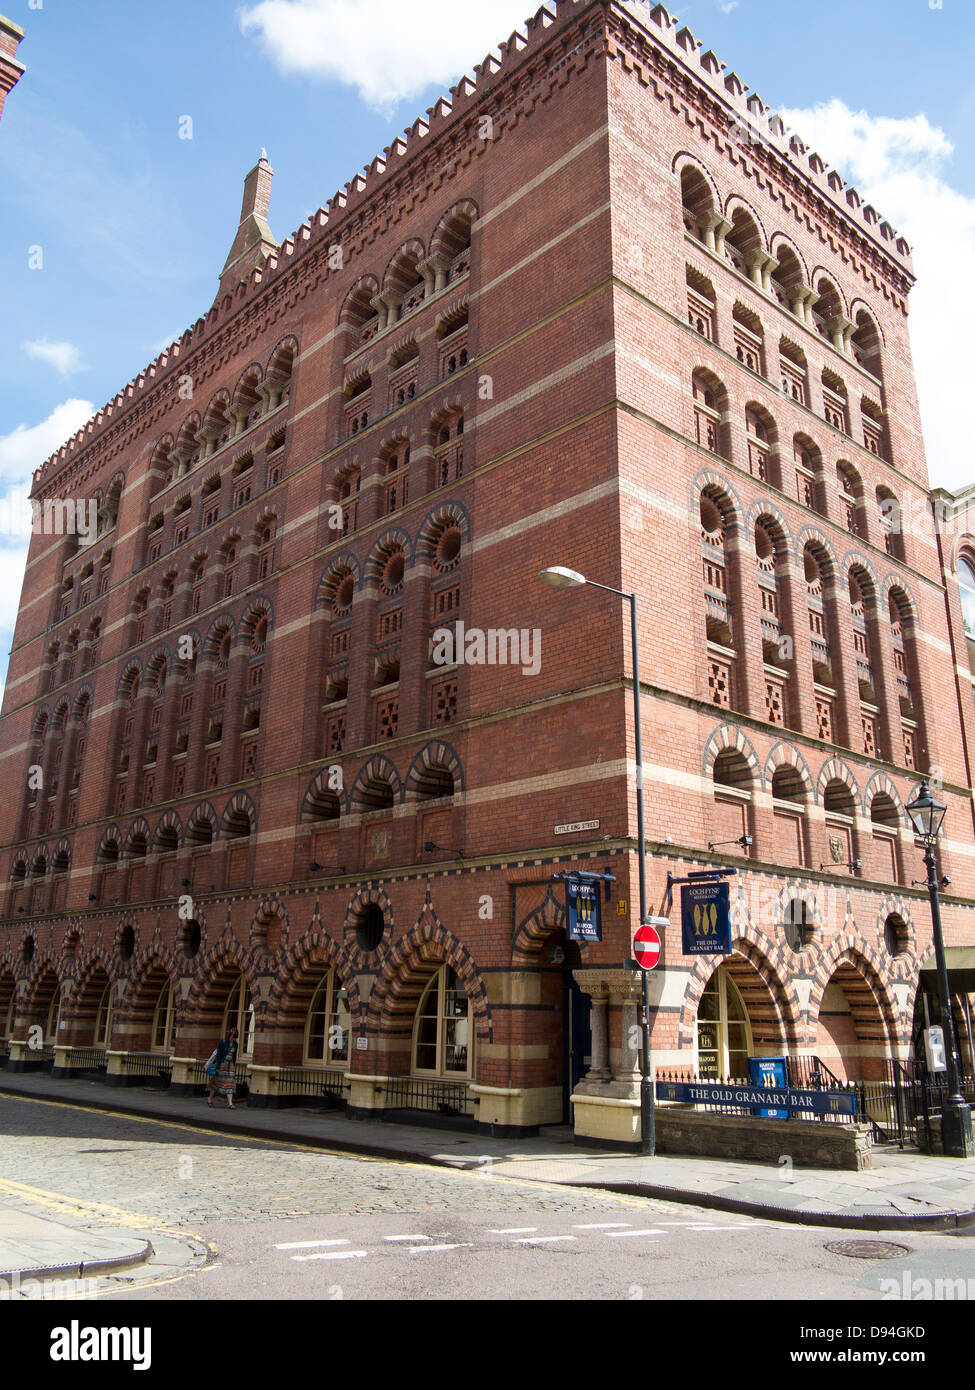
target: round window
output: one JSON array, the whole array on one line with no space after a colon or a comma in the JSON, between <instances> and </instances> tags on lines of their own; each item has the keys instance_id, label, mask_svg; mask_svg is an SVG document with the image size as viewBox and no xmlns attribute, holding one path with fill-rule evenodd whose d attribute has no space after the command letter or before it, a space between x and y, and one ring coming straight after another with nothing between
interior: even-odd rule
<instances>
[{"instance_id":1,"label":"round window","mask_svg":"<svg viewBox=\"0 0 975 1390\"><path fill-rule=\"evenodd\" d=\"M371 903L360 913L356 925L356 938L359 948L366 952L375 951L381 943L385 929L385 919L381 908L376 903Z\"/></svg>"}]
</instances>

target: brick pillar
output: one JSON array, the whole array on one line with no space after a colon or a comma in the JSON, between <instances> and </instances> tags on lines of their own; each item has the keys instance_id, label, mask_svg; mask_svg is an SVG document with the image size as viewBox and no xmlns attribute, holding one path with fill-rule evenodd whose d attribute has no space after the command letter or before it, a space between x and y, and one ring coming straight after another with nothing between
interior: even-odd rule
<instances>
[{"instance_id":1,"label":"brick pillar","mask_svg":"<svg viewBox=\"0 0 975 1390\"><path fill-rule=\"evenodd\" d=\"M156 802L161 803L169 798L172 773L171 759L184 681L177 667L168 670L158 734L156 768Z\"/></svg>"},{"instance_id":2,"label":"brick pillar","mask_svg":"<svg viewBox=\"0 0 975 1390\"><path fill-rule=\"evenodd\" d=\"M428 645L427 637L430 600L430 570L428 561L422 560L406 571L403 602L403 624L400 644L401 658L399 688L400 704L399 733L411 733L427 727L429 720L426 673ZM404 716L411 716L411 724L407 729Z\"/></svg>"},{"instance_id":3,"label":"brick pillar","mask_svg":"<svg viewBox=\"0 0 975 1390\"><path fill-rule=\"evenodd\" d=\"M220 768L220 782L225 785L239 781L239 757L242 714L242 697L245 686L248 666L248 648L238 641L232 649L228 665L224 711Z\"/></svg>"},{"instance_id":4,"label":"brick pillar","mask_svg":"<svg viewBox=\"0 0 975 1390\"><path fill-rule=\"evenodd\" d=\"M198 657L194 687L194 698L189 727L186 766L186 794L202 791L205 787L205 741L211 706L215 662L212 655L202 654Z\"/></svg>"},{"instance_id":5,"label":"brick pillar","mask_svg":"<svg viewBox=\"0 0 975 1390\"><path fill-rule=\"evenodd\" d=\"M349 685L347 702L345 746L351 750L374 742L373 716L374 704L371 694L373 686L376 613L376 593L374 588L364 588L356 592L352 613L350 649L352 656L349 667Z\"/></svg>"},{"instance_id":6,"label":"brick pillar","mask_svg":"<svg viewBox=\"0 0 975 1390\"><path fill-rule=\"evenodd\" d=\"M726 561L731 582L731 597L734 604L732 628L737 659L736 670L736 707L739 711L764 720L766 709L764 667L761 627L761 607L757 576L757 560L752 537L744 537L740 530L726 539Z\"/></svg>"},{"instance_id":7,"label":"brick pillar","mask_svg":"<svg viewBox=\"0 0 975 1390\"><path fill-rule=\"evenodd\" d=\"M835 710L839 727L834 733L835 741L858 753L863 751L861 708L852 616L848 595L837 578L824 580L824 597L830 636L830 659L836 698Z\"/></svg>"},{"instance_id":8,"label":"brick pillar","mask_svg":"<svg viewBox=\"0 0 975 1390\"><path fill-rule=\"evenodd\" d=\"M818 728L813 680L813 662L805 578L801 561L797 562L790 556L785 556L777 564L777 576L779 584L780 618L783 634L791 639L793 646L792 660L788 663L790 672L788 687L790 695L793 726L807 736L816 737Z\"/></svg>"}]
</instances>

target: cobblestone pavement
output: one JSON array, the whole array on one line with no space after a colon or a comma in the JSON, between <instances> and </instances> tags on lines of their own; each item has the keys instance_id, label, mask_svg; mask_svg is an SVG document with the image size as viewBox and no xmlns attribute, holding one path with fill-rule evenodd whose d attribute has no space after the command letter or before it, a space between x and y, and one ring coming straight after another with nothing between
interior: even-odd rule
<instances>
[{"instance_id":1,"label":"cobblestone pavement","mask_svg":"<svg viewBox=\"0 0 975 1390\"><path fill-rule=\"evenodd\" d=\"M88 1203L105 1203L167 1225L205 1227L208 1222L334 1214L367 1215L408 1212L542 1212L615 1211L637 1205L647 1211L681 1213L697 1210L683 1205L492 1177L491 1173L472 1174L406 1163L306 1150L294 1145L231 1137L197 1129L18 1098L0 1097L0 1178Z\"/></svg>"}]
</instances>

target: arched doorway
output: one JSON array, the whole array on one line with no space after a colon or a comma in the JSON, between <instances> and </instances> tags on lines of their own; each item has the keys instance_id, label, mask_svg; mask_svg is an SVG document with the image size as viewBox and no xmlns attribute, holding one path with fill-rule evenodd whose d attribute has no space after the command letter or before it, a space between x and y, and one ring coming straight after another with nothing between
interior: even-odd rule
<instances>
[{"instance_id":1,"label":"arched doorway","mask_svg":"<svg viewBox=\"0 0 975 1390\"><path fill-rule=\"evenodd\" d=\"M888 1051L888 1036L880 1006L865 976L850 962L839 965L830 978L823 992L816 1025L816 1054L821 1063L841 1081L877 1080L882 1076L884 1059Z\"/></svg>"},{"instance_id":2,"label":"arched doorway","mask_svg":"<svg viewBox=\"0 0 975 1390\"><path fill-rule=\"evenodd\" d=\"M729 968L723 965L714 971L701 997L697 1010L696 1053L697 1075L701 1078L747 1078L749 1074L748 1060L754 1053L753 1033L745 1000Z\"/></svg>"}]
</instances>

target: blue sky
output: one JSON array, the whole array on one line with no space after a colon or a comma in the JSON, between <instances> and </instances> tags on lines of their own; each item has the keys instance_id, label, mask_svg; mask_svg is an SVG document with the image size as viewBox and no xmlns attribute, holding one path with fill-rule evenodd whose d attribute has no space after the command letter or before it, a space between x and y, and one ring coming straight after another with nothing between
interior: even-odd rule
<instances>
[{"instance_id":1,"label":"blue sky","mask_svg":"<svg viewBox=\"0 0 975 1390\"><path fill-rule=\"evenodd\" d=\"M532 11L529 0L244 0L168 0L164 7L111 0L0 0L0 9L27 31L19 56L28 69L0 119L0 263L4 331L0 337L0 497L21 486L33 468L208 306L235 229L243 177L266 145L275 173L270 225L281 240ZM950 411L970 369L967 329L975 306L970 266L975 249L975 88L969 71L975 46L975 7L970 0L862 0L789 5L775 0L697 0L674 10L696 35L797 128L913 241L921 283L914 296L914 342L933 480L955 488L975 479L975 463L955 451ZM0 535L0 678L5 668L25 551L23 538ZM43 247L43 270L28 269L29 247ZM192 139L178 138L184 116L192 117Z\"/></svg>"}]
</instances>

